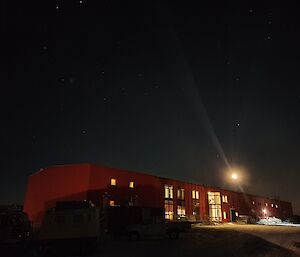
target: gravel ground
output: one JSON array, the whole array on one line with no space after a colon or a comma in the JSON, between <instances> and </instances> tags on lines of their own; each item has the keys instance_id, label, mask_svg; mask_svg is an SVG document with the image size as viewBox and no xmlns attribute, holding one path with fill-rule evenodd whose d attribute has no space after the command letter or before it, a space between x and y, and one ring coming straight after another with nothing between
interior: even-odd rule
<instances>
[{"instance_id":1,"label":"gravel ground","mask_svg":"<svg viewBox=\"0 0 300 257\"><path fill-rule=\"evenodd\" d=\"M227 225L202 226L194 227L191 232L182 234L178 240L171 240L167 238L155 238L134 242L130 242L126 239L116 241L107 240L104 247L96 254L88 257L133 257L137 256L146 257L159 257L164 256L179 257L198 257L196 256L210 257L300 257L300 228L257 225L248 225L226 224ZM35 252L27 254L20 249L12 255L5 254L0 246L0 256L10 257L8 256L39 257ZM51 252L41 257L56 257L63 255L55 253Z\"/></svg>"},{"instance_id":2,"label":"gravel ground","mask_svg":"<svg viewBox=\"0 0 300 257\"><path fill-rule=\"evenodd\" d=\"M300 227L277 226L255 225L245 225L228 224L224 225L213 226L215 227L211 228L212 229L224 231L234 231L251 235L259 237L269 242L282 247L290 250L296 253L300 256Z\"/></svg>"},{"instance_id":3,"label":"gravel ground","mask_svg":"<svg viewBox=\"0 0 300 257\"><path fill-rule=\"evenodd\" d=\"M127 257L141 256L145 257L150 256L194 257L198 256L209 257L248 257L252 256L259 257L293 257L300 256L297 242L300 242L300 228L276 227L257 225L237 225L225 224L227 225L205 226L194 228L192 232L184 234L177 240L170 240L166 238L144 240L136 242L120 241L107 243L105 248L101 252L94 256L100 256L111 257L118 256Z\"/></svg>"}]
</instances>

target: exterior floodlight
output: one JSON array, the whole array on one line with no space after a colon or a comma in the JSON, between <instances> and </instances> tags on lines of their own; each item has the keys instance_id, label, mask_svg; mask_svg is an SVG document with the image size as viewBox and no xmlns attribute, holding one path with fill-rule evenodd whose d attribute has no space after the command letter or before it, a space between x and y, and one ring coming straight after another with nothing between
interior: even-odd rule
<instances>
[{"instance_id":1,"label":"exterior floodlight","mask_svg":"<svg viewBox=\"0 0 300 257\"><path fill-rule=\"evenodd\" d=\"M237 180L238 179L238 175L235 173L234 172L231 176L231 177L233 180Z\"/></svg>"}]
</instances>

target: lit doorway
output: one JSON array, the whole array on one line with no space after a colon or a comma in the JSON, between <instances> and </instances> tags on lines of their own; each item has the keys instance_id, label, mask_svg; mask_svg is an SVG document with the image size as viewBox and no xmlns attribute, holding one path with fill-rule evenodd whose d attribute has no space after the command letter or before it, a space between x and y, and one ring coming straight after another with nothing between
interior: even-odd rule
<instances>
[{"instance_id":1,"label":"lit doorway","mask_svg":"<svg viewBox=\"0 0 300 257\"><path fill-rule=\"evenodd\" d=\"M209 217L210 221L221 222L222 220L221 202L221 197L220 192L208 192L208 196L209 212Z\"/></svg>"}]
</instances>

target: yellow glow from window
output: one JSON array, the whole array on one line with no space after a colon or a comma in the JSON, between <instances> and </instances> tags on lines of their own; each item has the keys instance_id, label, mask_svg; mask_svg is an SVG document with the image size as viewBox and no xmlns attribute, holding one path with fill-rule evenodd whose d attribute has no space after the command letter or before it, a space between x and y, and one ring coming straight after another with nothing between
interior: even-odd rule
<instances>
[{"instance_id":1,"label":"yellow glow from window","mask_svg":"<svg viewBox=\"0 0 300 257\"><path fill-rule=\"evenodd\" d=\"M223 215L223 219L226 219L227 218L227 214L224 210Z\"/></svg>"},{"instance_id":2,"label":"yellow glow from window","mask_svg":"<svg viewBox=\"0 0 300 257\"><path fill-rule=\"evenodd\" d=\"M165 205L164 203L165 211L165 219L173 220L174 216L173 205L173 201L171 200L165 200Z\"/></svg>"},{"instance_id":3,"label":"yellow glow from window","mask_svg":"<svg viewBox=\"0 0 300 257\"><path fill-rule=\"evenodd\" d=\"M134 182L132 180L130 183L129 181L129 186L130 188L134 188Z\"/></svg>"},{"instance_id":4,"label":"yellow glow from window","mask_svg":"<svg viewBox=\"0 0 300 257\"><path fill-rule=\"evenodd\" d=\"M177 198L181 200L184 200L184 189L179 189L181 188L177 189Z\"/></svg>"},{"instance_id":5,"label":"yellow glow from window","mask_svg":"<svg viewBox=\"0 0 300 257\"><path fill-rule=\"evenodd\" d=\"M196 199L199 199L199 191L196 191Z\"/></svg>"},{"instance_id":6,"label":"yellow glow from window","mask_svg":"<svg viewBox=\"0 0 300 257\"><path fill-rule=\"evenodd\" d=\"M192 199L195 199L196 198L195 194L195 190L192 190Z\"/></svg>"},{"instance_id":7,"label":"yellow glow from window","mask_svg":"<svg viewBox=\"0 0 300 257\"><path fill-rule=\"evenodd\" d=\"M116 186L117 182L116 179L112 178L111 177L110 184L110 185L115 186Z\"/></svg>"},{"instance_id":8,"label":"yellow glow from window","mask_svg":"<svg viewBox=\"0 0 300 257\"><path fill-rule=\"evenodd\" d=\"M278 208L278 205L276 203L275 208Z\"/></svg>"},{"instance_id":9,"label":"yellow glow from window","mask_svg":"<svg viewBox=\"0 0 300 257\"><path fill-rule=\"evenodd\" d=\"M222 195L222 202L224 203L228 203L228 199L227 195Z\"/></svg>"},{"instance_id":10,"label":"yellow glow from window","mask_svg":"<svg viewBox=\"0 0 300 257\"><path fill-rule=\"evenodd\" d=\"M109 203L110 206L115 206L115 201L114 200L110 200Z\"/></svg>"},{"instance_id":11,"label":"yellow glow from window","mask_svg":"<svg viewBox=\"0 0 300 257\"><path fill-rule=\"evenodd\" d=\"M166 185L164 186L165 190L165 198L169 198L172 199L173 197L173 186Z\"/></svg>"}]
</instances>

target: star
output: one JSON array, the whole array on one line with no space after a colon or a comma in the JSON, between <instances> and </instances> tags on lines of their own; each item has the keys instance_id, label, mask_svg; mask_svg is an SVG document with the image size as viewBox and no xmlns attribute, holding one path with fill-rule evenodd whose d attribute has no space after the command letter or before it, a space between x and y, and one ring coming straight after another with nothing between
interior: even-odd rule
<instances>
[{"instance_id":1,"label":"star","mask_svg":"<svg viewBox=\"0 0 300 257\"><path fill-rule=\"evenodd\" d=\"M159 87L158 83L156 82L153 83L155 89L158 89Z\"/></svg>"},{"instance_id":2,"label":"star","mask_svg":"<svg viewBox=\"0 0 300 257\"><path fill-rule=\"evenodd\" d=\"M75 82L76 78L74 77L69 77L69 83L72 84Z\"/></svg>"},{"instance_id":3,"label":"star","mask_svg":"<svg viewBox=\"0 0 300 257\"><path fill-rule=\"evenodd\" d=\"M267 40L271 40L272 39L271 36L268 36L263 39Z\"/></svg>"}]
</instances>

